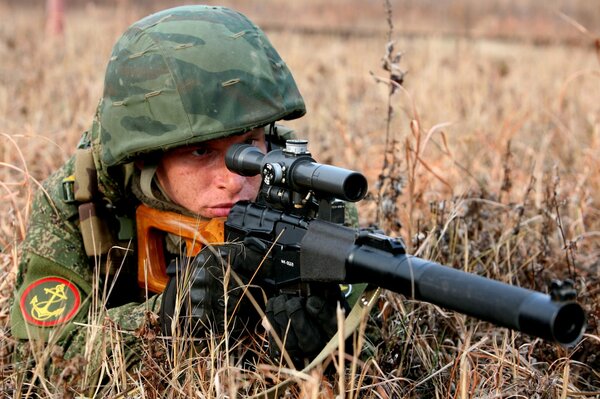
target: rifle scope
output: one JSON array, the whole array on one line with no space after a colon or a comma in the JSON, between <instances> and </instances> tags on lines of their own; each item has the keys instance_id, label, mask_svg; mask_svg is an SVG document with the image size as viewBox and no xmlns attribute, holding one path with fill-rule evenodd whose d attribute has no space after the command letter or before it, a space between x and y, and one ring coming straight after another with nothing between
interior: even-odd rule
<instances>
[{"instance_id":1,"label":"rifle scope","mask_svg":"<svg viewBox=\"0 0 600 399\"><path fill-rule=\"evenodd\" d=\"M332 197L352 202L360 201L367 194L368 186L366 178L359 172L315 162L306 148L307 140L287 140L285 149L271 151L265 155L256 147L246 144L235 144L230 147L225 156L225 161L228 169L243 176L253 176L261 174L265 185L287 188L299 192L312 191L321 196Z\"/></svg>"}]
</instances>

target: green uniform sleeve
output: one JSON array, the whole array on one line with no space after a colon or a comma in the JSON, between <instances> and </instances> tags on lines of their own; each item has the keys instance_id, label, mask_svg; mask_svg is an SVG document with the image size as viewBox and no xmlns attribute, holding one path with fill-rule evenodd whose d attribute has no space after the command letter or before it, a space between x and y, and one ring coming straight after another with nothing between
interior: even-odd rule
<instances>
[{"instance_id":1,"label":"green uniform sleeve","mask_svg":"<svg viewBox=\"0 0 600 399\"><path fill-rule=\"evenodd\" d=\"M137 347L139 340L134 333L144 322L147 312L157 312L161 297L156 296L145 302L133 301L108 309L104 301L103 274L94 272L96 266L100 269L105 261L87 257L78 224L77 204L66 204L62 199L62 180L73 172L73 159L59 170L46 180L34 199L26 237L22 245L22 254L19 264L15 295L11 305L10 323L12 336L17 339L18 345L23 347L32 342L50 347L57 345L63 348L65 358L71 358L77 355L85 355L88 362L104 358L91 355L98 351L110 352L112 347L104 342L111 334L103 335L107 323L124 336L120 341L123 356L133 359L139 351ZM129 291L137 291L137 285Z\"/></svg>"},{"instance_id":2,"label":"green uniform sleeve","mask_svg":"<svg viewBox=\"0 0 600 399\"><path fill-rule=\"evenodd\" d=\"M21 339L35 338L47 341L50 337L68 333L72 328L72 322L84 320L87 311L92 285L92 273L83 249L83 245L77 224L77 209L75 205L64 203L61 199L62 180L73 171L73 160L69 160L64 166L45 181L42 189L38 191L34 199L26 237L22 245L22 251L17 278L17 290L11 311L11 331L14 337Z\"/></svg>"}]
</instances>

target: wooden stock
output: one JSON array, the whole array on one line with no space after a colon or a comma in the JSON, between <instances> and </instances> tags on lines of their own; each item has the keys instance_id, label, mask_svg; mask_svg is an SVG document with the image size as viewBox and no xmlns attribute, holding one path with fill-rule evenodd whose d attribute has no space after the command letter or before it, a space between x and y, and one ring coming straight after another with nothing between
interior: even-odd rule
<instances>
[{"instance_id":1,"label":"wooden stock","mask_svg":"<svg viewBox=\"0 0 600 399\"><path fill-rule=\"evenodd\" d=\"M191 257L197 255L204 245L222 243L224 239L224 219L217 218L206 221L172 212L158 210L141 204L136 211L138 266L138 282L141 287L153 293L161 293L167 285L168 279L166 268L164 252L164 237L169 233L182 237L186 244L186 256Z\"/></svg>"}]
</instances>

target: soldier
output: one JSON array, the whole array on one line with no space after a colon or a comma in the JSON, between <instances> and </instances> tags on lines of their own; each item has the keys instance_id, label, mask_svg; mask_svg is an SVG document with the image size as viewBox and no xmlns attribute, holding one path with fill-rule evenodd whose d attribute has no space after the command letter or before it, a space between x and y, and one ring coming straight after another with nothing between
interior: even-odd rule
<instances>
[{"instance_id":1,"label":"soldier","mask_svg":"<svg viewBox=\"0 0 600 399\"><path fill-rule=\"evenodd\" d=\"M75 155L48 179L35 199L17 281L18 290L11 312L12 335L20 340L61 345L67 359L78 354L93 335L85 326L100 314L122 331L139 331L147 312L157 313L164 333L169 336L191 318L193 332L224 328L222 299L224 295L222 259L229 263L239 262L240 251L224 245L196 262L197 272L192 273L183 295L180 280L189 262L182 254L185 249L173 234L166 235L164 246L171 277L165 293L154 295L138 285L138 258L143 250L134 246L135 211L140 204L202 220L226 216L235 201L255 199L259 188L260 177L243 177L226 170L224 153L232 143L250 143L265 151L290 135L290 131L274 123L305 115L305 105L289 70L262 31L242 15L227 8L207 6L185 6L166 10L149 16L133 24L116 43L106 70L104 92L91 128L84 133ZM266 306L271 323L279 333L287 332L286 348L297 359L314 356L337 329L335 310L342 299L334 287L332 293L303 302L285 297L271 297ZM238 331L256 331L257 318L246 314L238 324ZM125 344L136 358L136 334L124 335ZM183 301L189 305L187 314L179 306Z\"/></svg>"}]
</instances>

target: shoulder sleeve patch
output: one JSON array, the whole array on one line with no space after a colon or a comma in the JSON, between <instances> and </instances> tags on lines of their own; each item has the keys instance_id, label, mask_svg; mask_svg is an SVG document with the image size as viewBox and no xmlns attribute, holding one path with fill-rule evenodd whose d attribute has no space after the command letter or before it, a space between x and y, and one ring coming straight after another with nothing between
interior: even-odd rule
<instances>
[{"instance_id":1,"label":"shoulder sleeve patch","mask_svg":"<svg viewBox=\"0 0 600 399\"><path fill-rule=\"evenodd\" d=\"M44 277L29 284L24 290L20 300L20 309L25 320L30 324L41 327L53 327L67 322L73 318L77 313L81 304L81 295L78 288L72 282L60 277Z\"/></svg>"}]
</instances>

